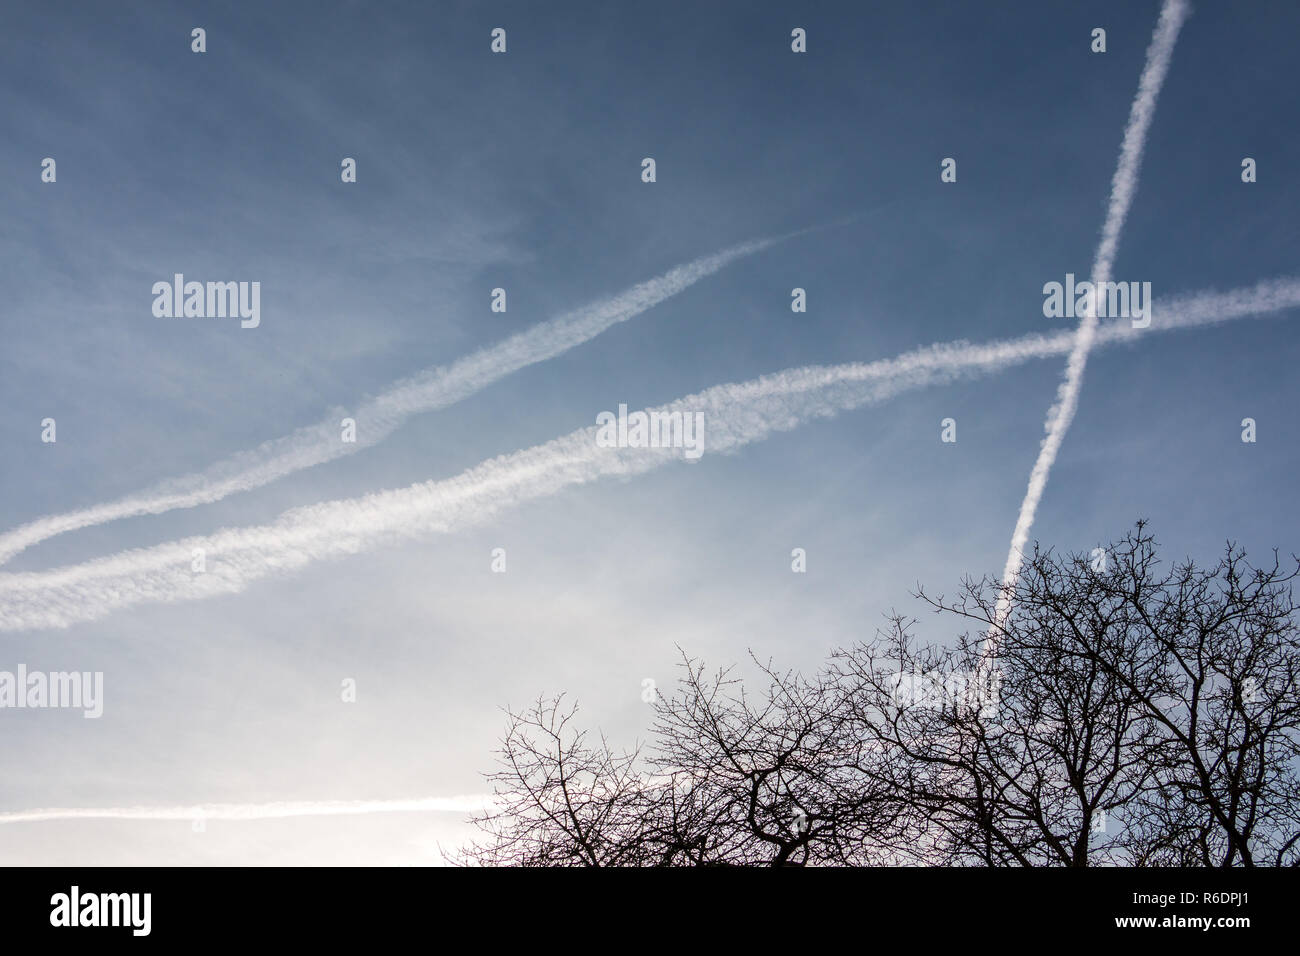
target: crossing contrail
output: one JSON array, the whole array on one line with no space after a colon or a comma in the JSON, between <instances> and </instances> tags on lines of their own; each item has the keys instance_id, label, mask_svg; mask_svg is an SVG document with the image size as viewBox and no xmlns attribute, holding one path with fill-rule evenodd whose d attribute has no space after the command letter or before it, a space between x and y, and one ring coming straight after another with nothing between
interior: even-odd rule
<instances>
[{"instance_id":1,"label":"crossing contrail","mask_svg":"<svg viewBox=\"0 0 1300 956\"><path fill-rule=\"evenodd\" d=\"M145 602L174 602L239 592L261 578L292 572L314 562L371 550L386 543L474 526L509 508L602 478L640 474L683 457L681 448L598 447L594 425L537 446L490 459L455 477L287 510L271 524L228 529L40 572L0 573L0 631L64 627ZM1036 359L1069 354L1076 340L1072 332L1066 330L980 344L943 343L874 362L790 369L742 383L720 385L649 411L704 414L707 453L725 453L801 424L892 397L904 391L986 375ZM1155 303L1150 328L1135 331L1126 321L1101 327L1095 336L1097 345L1134 341L1152 332L1205 325L1300 306L1300 277L1288 277L1225 293L1202 293ZM202 549L207 570L195 574L191 555Z\"/></svg>"},{"instance_id":2,"label":"crossing contrail","mask_svg":"<svg viewBox=\"0 0 1300 956\"><path fill-rule=\"evenodd\" d=\"M811 230L807 229L783 235L749 241L676 267L619 294L535 326L447 365L426 370L394 383L347 414L356 421L356 442L343 443L340 436L341 410L321 421L223 460L204 471L168 480L130 496L79 510L42 517L0 535L0 565L31 546L59 534L130 517L198 506L269 484L287 475L349 454L384 440L411 416L453 405L522 368L554 357L592 339L614 325L632 319L732 263Z\"/></svg>"},{"instance_id":3,"label":"crossing contrail","mask_svg":"<svg viewBox=\"0 0 1300 956\"><path fill-rule=\"evenodd\" d=\"M1113 180L1107 212L1093 264L1091 278L1094 285L1109 281L1122 229L1137 186L1145 141L1179 32L1189 10L1184 0L1165 0L1148 51L1137 94L1133 100ZM1081 318L1067 362L1066 372L1046 421L1046 430L1015 525L1002 580L1002 587L990 633L990 642L1006 620L1036 512L1061 445L1075 415L1088 355L1096 339L1097 319L1094 298Z\"/></svg>"}]
</instances>

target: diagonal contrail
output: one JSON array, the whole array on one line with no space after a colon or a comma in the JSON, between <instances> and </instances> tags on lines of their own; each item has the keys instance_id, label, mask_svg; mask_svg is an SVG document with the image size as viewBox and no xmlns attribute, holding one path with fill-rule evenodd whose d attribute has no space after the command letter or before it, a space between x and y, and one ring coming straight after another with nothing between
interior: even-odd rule
<instances>
[{"instance_id":1,"label":"diagonal contrail","mask_svg":"<svg viewBox=\"0 0 1300 956\"><path fill-rule=\"evenodd\" d=\"M242 591L260 578L291 572L314 562L369 550L386 543L480 524L508 508L605 477L638 475L682 457L680 448L599 448L593 425L537 446L494 458L449 479L291 509L268 525L228 529L41 572L0 573L0 631L64 627L144 602L174 602ZM891 397L904 391L992 373L1024 362L1067 354L1076 340L1069 330L975 345L962 342L934 345L881 361L790 369L743 383L720 385L653 410L704 414L707 452L728 452L807 422ZM1158 303L1149 330L1133 330L1126 322L1099 329L1096 344L1133 341L1151 332L1197 326L1300 306L1300 277L1291 277L1225 293L1203 293ZM206 552L206 573L192 573L190 555L198 547Z\"/></svg>"},{"instance_id":2,"label":"diagonal contrail","mask_svg":"<svg viewBox=\"0 0 1300 956\"><path fill-rule=\"evenodd\" d=\"M1146 136L1153 117L1159 92L1167 73L1178 34L1189 11L1185 0L1165 0L1146 57L1146 61L1126 126L1107 211L1092 268L1092 283L1109 282L1121 232L1136 190ZM1058 452L1075 415L1088 355L1096 337L1097 319L1094 299L1082 315L1067 362L1066 373L1046 420L1046 430L1014 528L989 641L993 645L1011 607L1011 595L1016 584L1036 512Z\"/></svg>"},{"instance_id":3,"label":"diagonal contrail","mask_svg":"<svg viewBox=\"0 0 1300 956\"><path fill-rule=\"evenodd\" d=\"M310 816L352 815L391 812L437 812L476 813L492 807L494 798L489 795L465 795L453 797L373 800L288 801L257 804L227 803L163 806L143 806L96 808L46 808L0 812L0 824L11 824L86 819L115 820L184 820L241 821Z\"/></svg>"},{"instance_id":4,"label":"diagonal contrail","mask_svg":"<svg viewBox=\"0 0 1300 956\"><path fill-rule=\"evenodd\" d=\"M340 441L339 414L237 454L198 473L164 481L144 491L92 507L39 518L0 535L0 565L31 546L59 534L124 518L213 503L230 495L258 488L295 472L332 460L382 441L412 415L451 406L516 371L554 357L592 339L609 328L637 316L736 261L811 230L806 229L784 235L749 241L676 267L615 296L539 324L445 366L433 368L397 382L350 413L357 423L356 442Z\"/></svg>"}]
</instances>

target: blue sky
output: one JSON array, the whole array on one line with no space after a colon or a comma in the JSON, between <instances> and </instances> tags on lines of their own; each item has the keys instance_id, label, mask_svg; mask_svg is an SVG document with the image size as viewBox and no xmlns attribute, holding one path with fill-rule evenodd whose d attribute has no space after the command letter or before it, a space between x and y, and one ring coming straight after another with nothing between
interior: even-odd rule
<instances>
[{"instance_id":1,"label":"blue sky","mask_svg":"<svg viewBox=\"0 0 1300 956\"><path fill-rule=\"evenodd\" d=\"M4 306L0 311L0 528L114 499L305 427L404 378L743 241L823 226L746 257L569 352L515 373L450 408L413 417L383 443L210 505L106 523L52 538L16 556L3 571L40 571L229 527L266 524L286 509L439 478L590 425L601 410L644 406L796 366L880 359L935 342L995 339L1070 327L1042 314L1042 284L1088 271L1158 3L852 4L562 4L22 5L8 11L0 51ZM105 714L0 710L6 769L0 809L447 796L480 792L505 707L564 690L619 743L645 733L641 680L673 681L676 646L718 665L757 655L812 669L831 647L870 636L890 607L915 611L915 585L951 591L964 573L998 574L1064 361L1053 358L966 383L924 389L689 465L568 489L456 533L424 537L258 582L236 595L135 607L64 629L0 632L0 667L105 672ZM1297 548L1296 309L1097 351L1033 534L1061 550L1088 550L1147 517L1170 555L1211 559L1229 537L1256 553ZM1150 281L1157 297L1297 274L1295 6L1200 4L1183 28L1147 142L1140 185L1120 243L1115 278ZM0 858L17 863L433 862L466 831L454 814L383 814L237 823L60 821L0 826ZM262 323L153 317L151 285L179 271L191 279L260 281ZM489 53L492 28L507 29L508 53ZM939 161L957 158L958 182L940 183ZM357 158L358 182L340 183L342 157ZM791 28L807 29L808 53L790 52ZM790 573L793 547L808 550L808 573ZM807 289L808 312L790 312L791 288ZM1241 418L1257 419L1258 442L1240 442ZM1258 160L1259 182L1240 182L1244 156ZM489 311L492 288L508 290L508 312ZM940 443L942 418L957 419L958 442ZM1107 53L1088 50L1095 26L1107 29ZM57 419L57 443L39 441L43 418ZM507 573L489 571L494 547L507 549ZM57 159L57 183L39 181L45 156ZM207 30L207 53L190 52L194 26ZM357 703L339 701L343 678L357 680ZM640 182L644 156L656 158L657 182Z\"/></svg>"}]
</instances>

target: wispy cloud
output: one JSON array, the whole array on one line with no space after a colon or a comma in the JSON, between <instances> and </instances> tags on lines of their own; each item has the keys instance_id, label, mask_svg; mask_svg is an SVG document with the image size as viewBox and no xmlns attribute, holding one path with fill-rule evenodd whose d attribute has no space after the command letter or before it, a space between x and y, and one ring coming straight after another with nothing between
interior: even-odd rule
<instances>
[{"instance_id":1,"label":"wispy cloud","mask_svg":"<svg viewBox=\"0 0 1300 956\"><path fill-rule=\"evenodd\" d=\"M1136 96L1132 103L1113 180L1108 207L1092 269L1093 283L1109 282L1121 232L1137 187L1145 142L1159 95L1171 61L1178 33L1189 11L1185 0L1165 0L1147 53ZM1075 415L1089 352L1095 344L1098 324L1094 302L1081 317L1067 361L1066 372L1046 420L1046 434L1033 468L1015 526L1002 579L1003 588L990 636L996 631L1010 610L1009 596L1019 574L1036 511L1062 443Z\"/></svg>"},{"instance_id":2,"label":"wispy cloud","mask_svg":"<svg viewBox=\"0 0 1300 956\"><path fill-rule=\"evenodd\" d=\"M395 383L350 411L339 410L321 421L221 461L202 472L167 480L136 494L87 508L39 518L0 535L0 565L32 546L56 535L138 515L155 514L215 502L236 493L252 490L299 471L344 456L384 440L413 415L450 406L525 367L550 359L594 338L611 327L639 315L733 263L804 231L746 242L678 266L617 295L537 325L447 365L430 369ZM345 414L357 421L356 442L340 441L340 420Z\"/></svg>"},{"instance_id":3,"label":"wispy cloud","mask_svg":"<svg viewBox=\"0 0 1300 956\"><path fill-rule=\"evenodd\" d=\"M271 524L223 530L48 571L0 574L0 631L64 627L145 602L174 602L242 591L256 580L297 570L314 562L367 551L388 542L473 526L517 505L605 477L638 475L682 457L680 449L598 448L594 424L538 446L490 459L453 478L291 509ZM979 344L957 342L934 345L875 362L791 369L742 383L719 385L654 410L705 413L707 453L725 453L807 422L892 397L903 391L990 374L1031 360L1067 354L1075 344L1074 333L1063 331ZM1094 345L1133 341L1156 331L1193 327L1300 306L1300 277L1290 277L1224 293L1204 293L1157 302L1149 329L1135 331L1127 322L1099 328ZM206 573L193 574L190 555L199 547L206 553Z\"/></svg>"}]
</instances>

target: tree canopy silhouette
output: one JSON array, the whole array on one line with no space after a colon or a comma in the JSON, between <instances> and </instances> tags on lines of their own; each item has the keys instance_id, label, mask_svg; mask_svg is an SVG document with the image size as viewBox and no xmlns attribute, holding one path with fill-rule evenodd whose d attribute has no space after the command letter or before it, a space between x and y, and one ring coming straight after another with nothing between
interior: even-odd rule
<instances>
[{"instance_id":1,"label":"tree canopy silhouette","mask_svg":"<svg viewBox=\"0 0 1300 956\"><path fill-rule=\"evenodd\" d=\"M1292 589L1300 562L1253 564L1231 543L1212 566L1163 562L1143 521L1121 539L1086 556L1035 549L1011 595L1012 612L997 625L998 580L966 579L952 599L918 590L921 605L966 628L948 645L922 644L913 635L916 619L892 612L874 638L834 652L811 677L758 662L762 689L749 692L729 667L713 673L685 654L676 691L656 699L648 743L622 753L575 725L576 705L545 697L510 717L492 781L499 802L474 820L484 837L462 852L462 862L490 865L573 866L753 865L1288 866L1300 864L1300 635Z\"/></svg>"}]
</instances>

